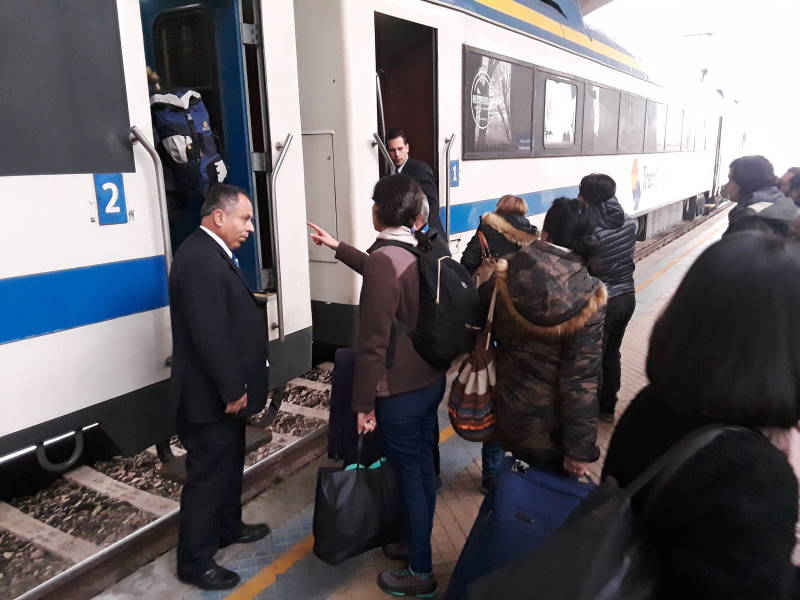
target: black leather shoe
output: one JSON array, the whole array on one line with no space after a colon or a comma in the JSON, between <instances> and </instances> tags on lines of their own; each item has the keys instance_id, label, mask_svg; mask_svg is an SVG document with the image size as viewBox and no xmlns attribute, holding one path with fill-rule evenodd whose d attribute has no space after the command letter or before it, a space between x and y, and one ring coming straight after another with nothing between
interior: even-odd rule
<instances>
[{"instance_id":1,"label":"black leather shoe","mask_svg":"<svg viewBox=\"0 0 800 600\"><path fill-rule=\"evenodd\" d=\"M179 569L178 574L178 579L182 582L206 590L217 590L230 589L236 587L240 582L240 577L236 572L226 569L215 563L204 571L199 573L182 573Z\"/></svg>"},{"instance_id":2,"label":"black leather shoe","mask_svg":"<svg viewBox=\"0 0 800 600\"><path fill-rule=\"evenodd\" d=\"M264 523L254 524L246 524L242 523L240 533L238 537L233 539L227 539L220 540L219 548L224 548L232 544L252 543L267 536L271 531L268 525Z\"/></svg>"}]
</instances>

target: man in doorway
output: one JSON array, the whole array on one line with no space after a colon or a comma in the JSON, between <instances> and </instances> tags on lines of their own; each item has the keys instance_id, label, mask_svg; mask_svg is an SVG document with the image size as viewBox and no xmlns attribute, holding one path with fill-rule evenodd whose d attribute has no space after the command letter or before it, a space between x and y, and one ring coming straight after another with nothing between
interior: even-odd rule
<instances>
[{"instance_id":1,"label":"man in doorway","mask_svg":"<svg viewBox=\"0 0 800 600\"><path fill-rule=\"evenodd\" d=\"M409 176L418 182L427 198L430 211L428 224L443 236L445 232L439 215L438 182L430 166L424 162L413 158L409 156L410 148L405 132L401 129L390 129L386 136L386 145L389 155L393 162L397 173Z\"/></svg>"},{"instance_id":2,"label":"man in doorway","mask_svg":"<svg viewBox=\"0 0 800 600\"><path fill-rule=\"evenodd\" d=\"M787 171L779 180L780 188L784 195L793 200L796 205L800 206L800 167L790 167Z\"/></svg>"},{"instance_id":3,"label":"man in doorway","mask_svg":"<svg viewBox=\"0 0 800 600\"><path fill-rule=\"evenodd\" d=\"M245 417L264 409L268 391L267 334L263 315L241 273L234 253L254 230L252 204L244 192L233 186L221 184L211 189L201 209L201 225L178 249L171 269L169 287L173 342L171 392L178 408L178 436L187 452L186 459L187 480L182 491L177 559L178 579L204 589L226 589L235 587L240 581L239 574L219 566L212 558L218 549L234 543L249 543L264 537L271 531L266 524L247 525L241 522L241 493L245 443Z\"/></svg>"}]
</instances>

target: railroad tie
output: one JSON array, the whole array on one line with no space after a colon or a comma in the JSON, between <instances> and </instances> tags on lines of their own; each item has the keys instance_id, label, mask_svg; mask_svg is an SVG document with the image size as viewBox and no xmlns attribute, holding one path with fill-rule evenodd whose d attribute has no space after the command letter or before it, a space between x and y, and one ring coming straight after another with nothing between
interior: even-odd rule
<instances>
[{"instance_id":1,"label":"railroad tie","mask_svg":"<svg viewBox=\"0 0 800 600\"><path fill-rule=\"evenodd\" d=\"M99 552L101 548L94 544L61 531L32 517L4 502L0 502L0 527L17 537L31 543L71 564L75 564Z\"/></svg>"},{"instance_id":2,"label":"railroad tie","mask_svg":"<svg viewBox=\"0 0 800 600\"><path fill-rule=\"evenodd\" d=\"M107 497L126 502L138 509L160 517L178 509L179 503L171 499L163 497L141 490L112 478L87 466L82 466L64 474L64 478L73 483L93 490Z\"/></svg>"},{"instance_id":3,"label":"railroad tie","mask_svg":"<svg viewBox=\"0 0 800 600\"><path fill-rule=\"evenodd\" d=\"M321 409L303 406L286 402L284 402L281 407L281 411L287 413L305 416L323 420L327 422L329 418L329 411L326 409Z\"/></svg>"}]
</instances>

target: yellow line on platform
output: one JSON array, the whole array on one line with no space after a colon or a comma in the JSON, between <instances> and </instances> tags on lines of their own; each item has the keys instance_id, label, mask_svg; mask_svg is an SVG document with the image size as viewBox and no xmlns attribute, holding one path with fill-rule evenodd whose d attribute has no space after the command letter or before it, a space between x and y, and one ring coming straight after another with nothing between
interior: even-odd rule
<instances>
[{"instance_id":1,"label":"yellow line on platform","mask_svg":"<svg viewBox=\"0 0 800 600\"><path fill-rule=\"evenodd\" d=\"M313 534L310 534L295 544L273 562L268 565L225 598L225 600L253 600L259 594L274 584L277 580L277 576L285 573L301 560L310 554L313 548L314 542ZM455 433L451 425L440 433L440 444L448 441Z\"/></svg>"}]
</instances>

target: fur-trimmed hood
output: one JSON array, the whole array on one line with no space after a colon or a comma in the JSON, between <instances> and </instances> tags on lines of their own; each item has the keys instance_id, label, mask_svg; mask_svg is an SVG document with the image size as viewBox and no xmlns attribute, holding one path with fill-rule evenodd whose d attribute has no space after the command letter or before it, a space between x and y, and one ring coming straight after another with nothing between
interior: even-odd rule
<instances>
[{"instance_id":1,"label":"fur-trimmed hood","mask_svg":"<svg viewBox=\"0 0 800 600\"><path fill-rule=\"evenodd\" d=\"M512 255L506 260L498 260L495 275L502 308L516 323L521 330L535 337L552 339L567 337L579 330L607 303L607 293L604 284L599 280L591 276L575 255L545 242L536 241Z\"/></svg>"},{"instance_id":2,"label":"fur-trimmed hood","mask_svg":"<svg viewBox=\"0 0 800 600\"><path fill-rule=\"evenodd\" d=\"M528 246L538 239L538 229L530 223L525 216L493 212L484 215L481 219L481 223L493 229L499 233L510 242L521 248Z\"/></svg>"}]
</instances>

